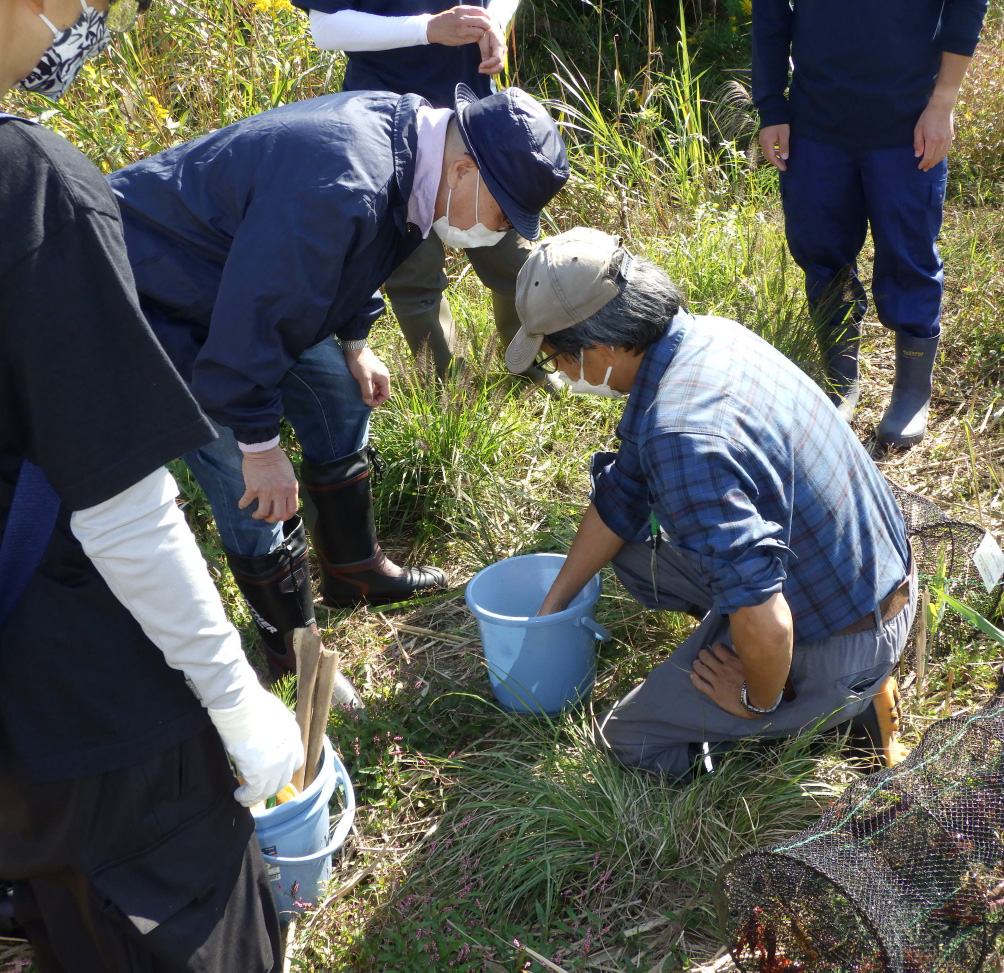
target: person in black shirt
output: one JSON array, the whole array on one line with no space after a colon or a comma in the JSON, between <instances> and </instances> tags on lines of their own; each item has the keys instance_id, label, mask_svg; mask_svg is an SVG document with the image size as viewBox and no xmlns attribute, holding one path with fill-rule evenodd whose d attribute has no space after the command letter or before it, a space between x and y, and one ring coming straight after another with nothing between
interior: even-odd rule
<instances>
[{"instance_id":1,"label":"person in black shirt","mask_svg":"<svg viewBox=\"0 0 1004 973\"><path fill-rule=\"evenodd\" d=\"M15 913L31 938L39 971L269 971L281 968L278 921L266 871L246 807L282 789L303 759L296 723L284 706L257 682L174 498L178 491L163 463L214 438L211 427L177 375L140 312L125 252L116 200L95 168L65 140L26 120L0 117L0 526L0 590L25 585L0 622L0 871L13 884ZM0 0L0 97L17 84L58 98L85 59L108 45L107 0ZM51 511L55 525L13 559L3 557L18 541L27 482L29 501ZM128 21L132 0L119 0L113 18ZM238 787L226 753L230 753L245 780Z\"/></svg>"}]
</instances>

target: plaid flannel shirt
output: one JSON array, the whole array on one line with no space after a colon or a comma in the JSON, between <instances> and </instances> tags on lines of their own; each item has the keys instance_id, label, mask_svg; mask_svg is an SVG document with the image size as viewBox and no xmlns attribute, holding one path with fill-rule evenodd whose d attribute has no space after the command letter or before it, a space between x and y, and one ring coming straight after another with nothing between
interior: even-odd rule
<instances>
[{"instance_id":1,"label":"plaid flannel shirt","mask_svg":"<svg viewBox=\"0 0 1004 973\"><path fill-rule=\"evenodd\" d=\"M662 543L673 543L713 593L715 611L724 614L765 602L773 593L782 592L792 611L797 641L813 641L827 637L867 614L906 577L909 551L903 518L879 470L825 395L800 369L766 342L735 322L715 317L696 317L680 310L661 339L646 351L617 433L622 443L613 460L594 474L593 500L604 523L628 543L645 539L654 513L662 528Z\"/></svg>"}]
</instances>

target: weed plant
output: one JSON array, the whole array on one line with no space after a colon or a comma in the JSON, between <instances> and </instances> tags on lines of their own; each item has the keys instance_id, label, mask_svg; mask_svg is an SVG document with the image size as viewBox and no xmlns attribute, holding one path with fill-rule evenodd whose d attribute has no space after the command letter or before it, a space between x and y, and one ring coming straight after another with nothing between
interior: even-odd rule
<instances>
[{"instance_id":1,"label":"weed plant","mask_svg":"<svg viewBox=\"0 0 1004 973\"><path fill-rule=\"evenodd\" d=\"M805 825L856 770L829 745L814 750L808 737L770 749L740 748L712 775L677 787L602 760L589 738L586 711L541 723L507 715L493 702L473 619L463 605L462 585L476 570L503 557L535 550L565 550L588 498L588 454L615 446L619 403L548 394L504 373L483 290L459 262L449 267L465 365L440 383L424 360L414 361L391 317L383 319L371 337L395 378L394 398L373 415L372 432L383 470L374 480L381 541L397 558L442 564L455 588L397 607L318 613L320 623L367 702L367 713L333 713L329 731L349 767L359 802L356 837L341 857L326 903L301 922L292 948L294 969L320 971L676 970L713 954L720 945L713 916L714 875L727 858ZM774 171L758 165L715 121L706 95L720 83L703 69L745 63L749 11L744 1L698 2L675 4L589 4L540 0L519 15L510 76L549 101L564 126L574 170L571 185L551 206L544 223L555 231L583 222L626 235L632 248L663 265L681 286L693 310L740 319L818 377L799 273L785 250ZM344 59L312 49L303 17L281 0L166 0L58 105L24 95L14 106L64 133L107 170L273 105L337 89ZM1000 307L1004 286L1004 247L998 203L1004 107L1002 0L993 0L986 39L960 103L953 167L965 202L949 204L942 244L946 265L945 330L929 439L911 452L880 458L886 472L1001 535L1004 465ZM615 637L601 648L592 705L601 712L668 655L693 623L680 615L646 612L606 573L597 615ZM977 705L993 686L1000 648L975 630L930 665L926 681L906 693L911 733L947 711ZM254 652L252 627L227 570L203 495L182 465L175 466L185 508L230 611ZM865 386L855 427L864 441L888 398L892 370L888 335L868 327L863 347ZM296 458L296 443L287 430L283 441Z\"/></svg>"}]
</instances>

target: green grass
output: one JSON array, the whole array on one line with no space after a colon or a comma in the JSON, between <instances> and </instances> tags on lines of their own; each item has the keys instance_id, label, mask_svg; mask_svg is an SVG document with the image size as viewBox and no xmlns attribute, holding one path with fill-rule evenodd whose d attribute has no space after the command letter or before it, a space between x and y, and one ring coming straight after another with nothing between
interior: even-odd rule
<instances>
[{"instance_id":1,"label":"green grass","mask_svg":"<svg viewBox=\"0 0 1004 973\"><path fill-rule=\"evenodd\" d=\"M717 775L678 787L613 765L599 756L587 735L588 712L549 723L511 717L492 701L474 622L463 603L462 585L482 566L513 554L566 548L587 498L589 453L614 446L621 405L611 401L548 395L504 374L484 292L457 262L450 297L463 339L467 367L442 385L409 352L391 317L382 320L372 338L395 378L394 398L372 417L383 469L374 482L381 541L399 559L444 566L454 589L396 609L324 612L319 619L369 706L365 715L333 714L329 731L349 766L359 802L357 833L336 869L328 905L299 923L293 969L401 971L677 970L712 956L721 944L713 910L717 869L732 856L804 827L857 771L829 746L817 752L802 741L733 753ZM786 251L773 171L750 163L741 144L725 143L706 93L718 86L694 64L745 50L748 14L739 0L719 5L689 3L681 37L678 5L624 8L543 3L521 10L513 67L522 83L550 100L564 125L574 169L571 185L549 209L554 231L582 222L625 234L633 248L660 263L680 284L695 311L740 319L818 377L799 274ZM106 170L275 104L337 88L343 61L312 50L302 19L282 0L168 1L56 106L23 96L12 100L67 135ZM1004 296L1004 235L1000 210L1003 27L1000 0L995 0L985 49L963 94L953 169L957 196L948 208L942 246L946 262L946 325L930 434L920 448L880 460L889 475L1001 535L1004 474L1001 307ZM592 708L601 712L667 656L693 624L685 617L643 611L606 571L597 616L615 637L601 648ZM909 738L942 714L979 705L999 671L999 645L967 624L945 622L922 681L911 682L907 697ZM252 627L225 565L205 499L180 463L175 470L189 517L232 616L253 647ZM890 394L890 339L869 327L863 349L867 379L855 429L866 440Z\"/></svg>"}]
</instances>

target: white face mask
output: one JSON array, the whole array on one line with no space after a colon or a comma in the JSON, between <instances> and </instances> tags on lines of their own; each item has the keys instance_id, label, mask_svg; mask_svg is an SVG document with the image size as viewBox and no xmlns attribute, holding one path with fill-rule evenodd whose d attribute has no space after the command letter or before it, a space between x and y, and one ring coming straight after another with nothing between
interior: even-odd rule
<instances>
[{"instance_id":1,"label":"white face mask","mask_svg":"<svg viewBox=\"0 0 1004 973\"><path fill-rule=\"evenodd\" d=\"M506 234L506 230L495 231L491 230L478 220L479 193L481 178L479 173L477 178L476 189L475 222L473 226L465 230L460 229L449 223L449 213L452 194L452 187L449 191L446 208L446 215L434 221L432 228L445 245L458 249L477 248L496 245Z\"/></svg>"},{"instance_id":2,"label":"white face mask","mask_svg":"<svg viewBox=\"0 0 1004 973\"><path fill-rule=\"evenodd\" d=\"M602 384L594 385L585 380L584 371L583 352L580 352L579 362L580 368L580 377L574 380L563 371L558 371L557 374L560 380L569 386L570 392L574 394L590 394L598 396L617 399L625 397L625 393L612 389L608 383L614 365L608 366Z\"/></svg>"},{"instance_id":3,"label":"white face mask","mask_svg":"<svg viewBox=\"0 0 1004 973\"><path fill-rule=\"evenodd\" d=\"M37 14L53 33L54 40L32 72L16 85L24 90L43 94L54 100L58 100L68 88L87 59L97 55L109 45L110 38L107 22L107 11L100 11L88 6L85 0L80 0L82 12L72 26L60 32L44 14Z\"/></svg>"}]
</instances>

